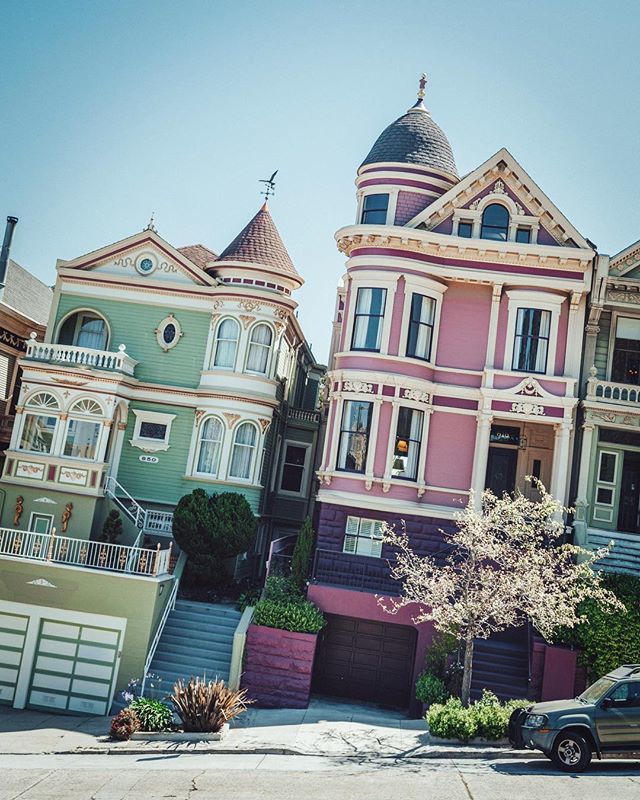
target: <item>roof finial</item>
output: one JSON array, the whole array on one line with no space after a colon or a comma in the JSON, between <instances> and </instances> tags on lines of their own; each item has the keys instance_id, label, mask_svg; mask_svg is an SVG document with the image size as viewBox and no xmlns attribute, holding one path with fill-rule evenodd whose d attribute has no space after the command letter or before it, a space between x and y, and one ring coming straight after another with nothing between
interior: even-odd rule
<instances>
[{"instance_id":1,"label":"roof finial","mask_svg":"<svg viewBox=\"0 0 640 800\"><path fill-rule=\"evenodd\" d=\"M419 81L419 88L417 96L421 101L425 96L425 89L428 79L427 74L423 72Z\"/></svg>"},{"instance_id":2,"label":"roof finial","mask_svg":"<svg viewBox=\"0 0 640 800\"><path fill-rule=\"evenodd\" d=\"M268 198L275 193L275 177L279 171L276 169L269 179L260 179L259 182L265 184L265 188L260 192L265 196L265 201L263 205L263 210L267 210Z\"/></svg>"},{"instance_id":3,"label":"roof finial","mask_svg":"<svg viewBox=\"0 0 640 800\"><path fill-rule=\"evenodd\" d=\"M150 230L157 233L157 229L155 225L155 212L152 212L149 222L145 229L146 230Z\"/></svg>"}]
</instances>

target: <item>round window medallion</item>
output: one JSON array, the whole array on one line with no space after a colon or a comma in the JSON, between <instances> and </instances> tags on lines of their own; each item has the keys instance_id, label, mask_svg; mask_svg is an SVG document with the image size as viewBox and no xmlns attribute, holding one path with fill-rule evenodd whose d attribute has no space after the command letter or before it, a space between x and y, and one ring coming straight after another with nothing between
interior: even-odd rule
<instances>
[{"instance_id":1,"label":"round window medallion","mask_svg":"<svg viewBox=\"0 0 640 800\"><path fill-rule=\"evenodd\" d=\"M142 253L136 260L135 265L136 269L140 274L145 275L152 274L155 270L157 265L155 257L149 253Z\"/></svg>"},{"instance_id":2,"label":"round window medallion","mask_svg":"<svg viewBox=\"0 0 640 800\"><path fill-rule=\"evenodd\" d=\"M161 321L155 331L158 344L165 352L174 347L179 341L183 334L180 324L176 318L172 314Z\"/></svg>"}]
</instances>

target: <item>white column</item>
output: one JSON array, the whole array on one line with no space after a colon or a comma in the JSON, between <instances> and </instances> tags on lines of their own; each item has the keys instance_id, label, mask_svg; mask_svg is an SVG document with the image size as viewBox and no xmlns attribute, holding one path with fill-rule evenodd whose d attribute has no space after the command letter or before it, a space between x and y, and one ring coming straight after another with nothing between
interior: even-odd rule
<instances>
[{"instance_id":1,"label":"white column","mask_svg":"<svg viewBox=\"0 0 640 800\"><path fill-rule=\"evenodd\" d=\"M589 475L589 470L595 425L592 423L585 423L582 427L582 436L577 493L576 503L587 503L587 495Z\"/></svg>"},{"instance_id":2,"label":"white column","mask_svg":"<svg viewBox=\"0 0 640 800\"><path fill-rule=\"evenodd\" d=\"M494 284L492 292L492 298L486 355L485 362L486 368L491 369L495 367L496 336L503 284Z\"/></svg>"},{"instance_id":3,"label":"white column","mask_svg":"<svg viewBox=\"0 0 640 800\"><path fill-rule=\"evenodd\" d=\"M392 403L392 413L390 425L389 436L387 444L387 450L383 478L385 482L390 481L395 447L395 439L400 405L399 401L396 397Z\"/></svg>"},{"instance_id":4,"label":"white column","mask_svg":"<svg viewBox=\"0 0 640 800\"><path fill-rule=\"evenodd\" d=\"M568 318L566 346L565 353L565 365L564 372L566 376L579 379L580 366L582 351L582 334L581 315L579 312L584 308L583 295L574 292L571 296Z\"/></svg>"},{"instance_id":5,"label":"white column","mask_svg":"<svg viewBox=\"0 0 640 800\"><path fill-rule=\"evenodd\" d=\"M556 426L555 433L551 488L550 492L561 504L566 505L566 498L570 468L570 437L572 426L570 422L564 421L561 424Z\"/></svg>"},{"instance_id":6,"label":"white column","mask_svg":"<svg viewBox=\"0 0 640 800\"><path fill-rule=\"evenodd\" d=\"M473 466L471 488L475 496L475 501L476 509L480 507L482 493L485 487L485 483L492 416L492 413L483 412L478 416Z\"/></svg>"}]
</instances>

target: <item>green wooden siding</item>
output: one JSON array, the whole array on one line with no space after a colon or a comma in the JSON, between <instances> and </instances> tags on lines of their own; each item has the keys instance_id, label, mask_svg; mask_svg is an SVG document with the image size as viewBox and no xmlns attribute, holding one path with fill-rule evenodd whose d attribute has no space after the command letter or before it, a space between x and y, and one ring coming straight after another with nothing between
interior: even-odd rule
<instances>
[{"instance_id":1,"label":"green wooden siding","mask_svg":"<svg viewBox=\"0 0 640 800\"><path fill-rule=\"evenodd\" d=\"M597 377L602 380L607 380L608 352L612 313L608 310L603 310L600 318L599 325L600 330L597 337L595 350L594 361L597 371Z\"/></svg>"},{"instance_id":2,"label":"green wooden siding","mask_svg":"<svg viewBox=\"0 0 640 800\"><path fill-rule=\"evenodd\" d=\"M56 315L56 330L61 319L74 309L85 308L94 309L106 318L111 330L109 349L115 352L120 344L126 344L127 353L139 363L135 371L135 377L142 381L176 386L198 387L203 367L211 316L207 313L174 308L169 305L152 306L133 302L98 298L87 298L61 294ZM161 321L172 313L181 325L183 334L177 345L165 353L158 344L155 331Z\"/></svg>"},{"instance_id":3,"label":"green wooden siding","mask_svg":"<svg viewBox=\"0 0 640 800\"><path fill-rule=\"evenodd\" d=\"M150 403L132 402L130 406L129 418L117 475L118 482L143 505L151 503L174 506L182 496L200 487L211 493L229 491L244 494L255 514L259 513L260 489L227 483L186 478L188 455L195 423L195 410L191 408ZM158 460L155 464L139 461L143 451L129 443L133 436L135 421L134 408L175 415L171 428L168 450L154 453Z\"/></svg>"}]
</instances>

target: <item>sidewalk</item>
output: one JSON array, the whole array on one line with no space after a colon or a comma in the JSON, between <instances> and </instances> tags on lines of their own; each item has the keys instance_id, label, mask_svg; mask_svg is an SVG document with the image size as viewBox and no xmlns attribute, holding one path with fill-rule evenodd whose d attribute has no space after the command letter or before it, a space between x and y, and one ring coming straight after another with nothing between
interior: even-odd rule
<instances>
[{"instance_id":1,"label":"sidewalk","mask_svg":"<svg viewBox=\"0 0 640 800\"><path fill-rule=\"evenodd\" d=\"M71 753L139 754L186 753L243 753L324 756L347 759L390 758L474 758L537 757L538 753L517 751L498 745L450 745L431 742L424 721L407 719L403 714L375 707L313 698L308 709L296 710L251 709L235 721L228 736L220 742L181 743L158 740L145 741L113 742L107 737L110 717L67 717L32 711L18 711L7 708L0 709L0 754Z\"/></svg>"}]
</instances>

